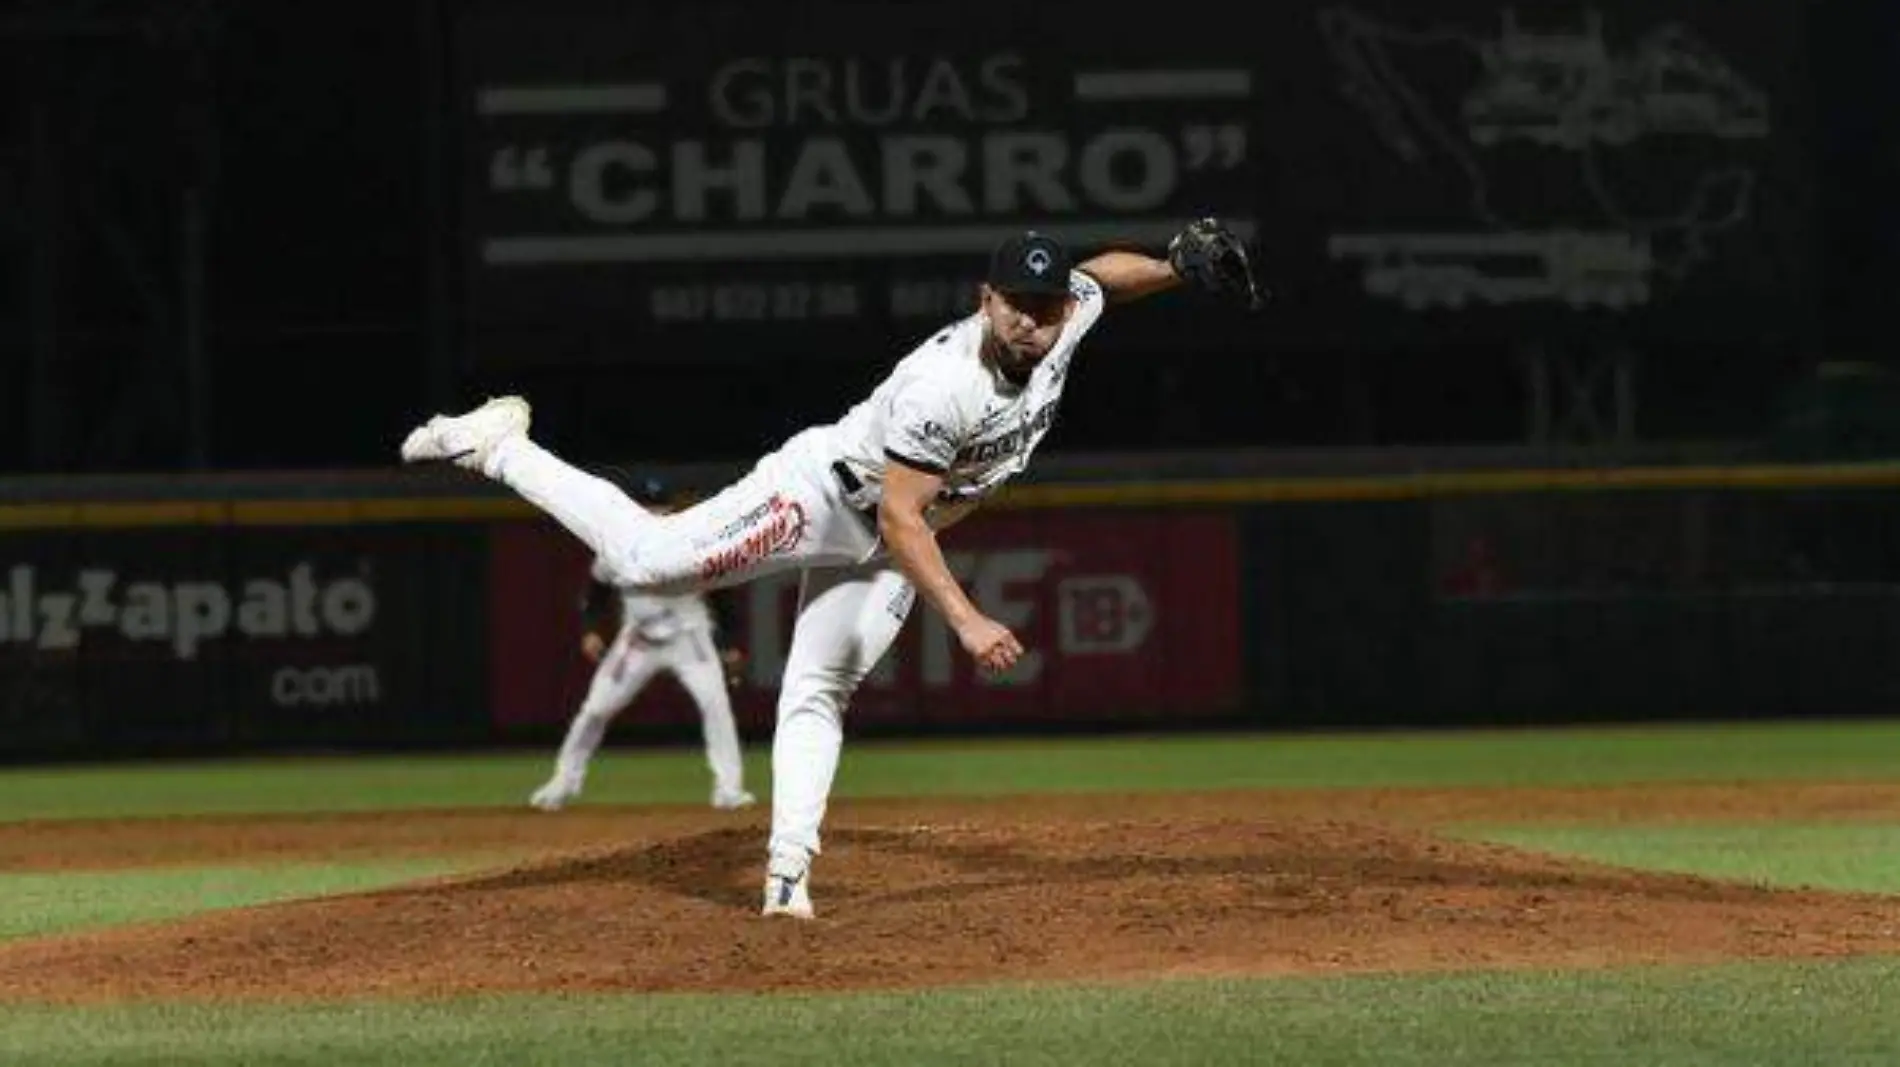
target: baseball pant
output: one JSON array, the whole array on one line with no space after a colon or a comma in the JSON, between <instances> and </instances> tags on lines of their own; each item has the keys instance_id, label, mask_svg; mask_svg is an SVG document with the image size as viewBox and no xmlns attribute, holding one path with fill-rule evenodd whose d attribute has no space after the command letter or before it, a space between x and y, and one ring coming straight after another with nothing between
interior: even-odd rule
<instances>
[{"instance_id":1,"label":"baseball pant","mask_svg":"<svg viewBox=\"0 0 1900 1067\"><path fill-rule=\"evenodd\" d=\"M844 504L842 491L822 465L803 461L792 448L768 455L741 479L693 507L661 517L645 511L612 484L570 466L522 435L500 443L491 453L484 471L557 520L601 560L604 580L663 594L732 586L771 573L796 568L803 571L800 601L779 698L773 748L773 805L770 847L774 869L802 871L820 848L820 829L841 750L843 711L859 685L894 642L914 602L914 590L892 564L871 559L877 540L868 517Z\"/></svg>"},{"instance_id":2,"label":"baseball pant","mask_svg":"<svg viewBox=\"0 0 1900 1067\"><path fill-rule=\"evenodd\" d=\"M485 473L516 491L579 538L599 560L598 573L611 584L664 595L734 586L767 574L808 565L853 563L868 557L877 545L873 517L844 504L841 490L828 471L784 450L765 456L747 474L714 495L682 511L657 516L638 505L613 484L571 466L521 434L498 444L487 458Z\"/></svg>"},{"instance_id":3,"label":"baseball pant","mask_svg":"<svg viewBox=\"0 0 1900 1067\"><path fill-rule=\"evenodd\" d=\"M557 758L556 773L579 786L613 719L626 709L659 671L671 671L698 707L707 763L717 791L737 794L743 787L743 771L739 741L724 670L710 637L701 630L688 631L661 645L643 644L632 628L624 626L597 666L581 706L572 721Z\"/></svg>"},{"instance_id":4,"label":"baseball pant","mask_svg":"<svg viewBox=\"0 0 1900 1067\"><path fill-rule=\"evenodd\" d=\"M915 600L914 591L902 574L889 564L867 564L843 568L812 568L803 572L796 618L778 701L772 757L773 775L772 830L769 845L774 871L801 873L820 850L820 832L842 745L844 711L856 689L893 644Z\"/></svg>"}]
</instances>

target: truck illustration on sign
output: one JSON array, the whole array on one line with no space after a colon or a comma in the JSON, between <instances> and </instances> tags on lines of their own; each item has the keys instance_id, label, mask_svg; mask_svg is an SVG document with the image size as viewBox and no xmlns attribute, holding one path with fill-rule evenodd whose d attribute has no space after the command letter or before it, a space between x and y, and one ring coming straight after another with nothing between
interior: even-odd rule
<instances>
[{"instance_id":1,"label":"truck illustration on sign","mask_svg":"<svg viewBox=\"0 0 1900 1067\"><path fill-rule=\"evenodd\" d=\"M1416 176L1450 175L1444 182L1413 181L1409 189L1462 189L1468 220L1459 230L1335 233L1327 244L1332 259L1359 262L1367 294L1416 308L1552 301L1575 307L1624 308L1649 303L1662 280L1679 280L1710 256L1714 238L1748 220L1757 178L1746 148L1770 135L1770 101L1721 56L1678 23L1658 27L1620 51L1609 43L1600 12L1586 10L1580 26L1528 31L1507 8L1495 38L1444 26L1414 29L1390 25L1344 6L1321 11L1319 28L1342 76L1342 91L1366 114L1378 139Z\"/></svg>"}]
</instances>

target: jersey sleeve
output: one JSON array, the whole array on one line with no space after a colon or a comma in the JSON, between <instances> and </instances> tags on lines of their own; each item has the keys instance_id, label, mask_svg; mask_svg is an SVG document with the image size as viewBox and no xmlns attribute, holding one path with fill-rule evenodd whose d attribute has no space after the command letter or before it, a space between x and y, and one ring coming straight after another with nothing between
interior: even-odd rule
<instances>
[{"instance_id":1,"label":"jersey sleeve","mask_svg":"<svg viewBox=\"0 0 1900 1067\"><path fill-rule=\"evenodd\" d=\"M883 446L887 459L915 469L939 475L947 473L969 432L968 421L961 409L958 396L950 386L928 375L919 375L903 383L891 396Z\"/></svg>"},{"instance_id":2,"label":"jersey sleeve","mask_svg":"<svg viewBox=\"0 0 1900 1067\"><path fill-rule=\"evenodd\" d=\"M1094 326L1101 316L1106 306L1106 293L1100 283L1087 273L1075 269L1070 276L1070 291L1077 301L1077 307L1065 329L1071 338L1078 340Z\"/></svg>"}]
</instances>

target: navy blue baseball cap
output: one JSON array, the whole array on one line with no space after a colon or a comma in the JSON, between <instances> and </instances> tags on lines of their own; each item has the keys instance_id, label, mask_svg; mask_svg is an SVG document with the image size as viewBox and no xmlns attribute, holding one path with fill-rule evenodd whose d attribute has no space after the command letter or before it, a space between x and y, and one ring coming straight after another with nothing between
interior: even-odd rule
<instances>
[{"instance_id":1,"label":"navy blue baseball cap","mask_svg":"<svg viewBox=\"0 0 1900 1067\"><path fill-rule=\"evenodd\" d=\"M663 480L652 476L641 476L630 479L629 494L637 503L644 505L653 505L666 503L670 496L669 488Z\"/></svg>"},{"instance_id":2,"label":"navy blue baseball cap","mask_svg":"<svg viewBox=\"0 0 1900 1067\"><path fill-rule=\"evenodd\" d=\"M613 484L638 504L647 506L668 503L673 494L672 487L662 478L648 474L639 474L622 467L603 465L595 469L596 474Z\"/></svg>"},{"instance_id":3,"label":"navy blue baseball cap","mask_svg":"<svg viewBox=\"0 0 1900 1067\"><path fill-rule=\"evenodd\" d=\"M1031 230L1007 239L998 245L992 253L987 282L993 288L1002 292L1047 295L1067 295L1073 263L1070 253L1059 240L1037 231Z\"/></svg>"}]
</instances>

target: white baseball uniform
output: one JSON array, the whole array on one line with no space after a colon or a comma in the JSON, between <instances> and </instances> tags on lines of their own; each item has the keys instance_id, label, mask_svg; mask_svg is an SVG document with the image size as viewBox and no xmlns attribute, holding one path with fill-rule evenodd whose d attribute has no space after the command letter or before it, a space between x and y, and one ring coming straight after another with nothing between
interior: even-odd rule
<instances>
[{"instance_id":1,"label":"white baseball uniform","mask_svg":"<svg viewBox=\"0 0 1900 1067\"><path fill-rule=\"evenodd\" d=\"M1003 377L982 355L985 321L976 312L930 337L899 361L886 380L838 421L800 431L728 487L687 510L658 516L638 506L615 486L558 460L523 434L504 440L486 456L483 471L557 519L600 557L602 576L621 586L658 594L719 588L791 568L803 570L798 613L778 702L773 754L774 788L770 847L773 870L801 873L820 847L819 833L841 747L843 710L856 688L891 645L909 613L915 593L881 548L875 516L887 461L943 473L945 488L926 516L938 530L960 519L1024 468L1053 421L1075 350L1106 307L1103 289L1093 278L1075 270L1069 287L1079 303L1050 351L1020 386Z\"/></svg>"},{"instance_id":2,"label":"white baseball uniform","mask_svg":"<svg viewBox=\"0 0 1900 1067\"><path fill-rule=\"evenodd\" d=\"M615 637L601 655L580 708L572 720L556 760L555 778L564 793L579 794L589 765L614 717L624 710L659 672L670 671L695 703L700 715L707 763L713 777L715 797L735 797L744 792L740 746L724 668L714 639L715 621L703 595L695 593L660 596L624 589L620 595L621 614ZM603 575L597 561L592 575L599 580Z\"/></svg>"}]
</instances>

